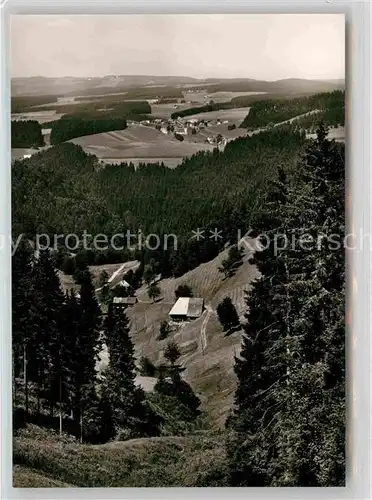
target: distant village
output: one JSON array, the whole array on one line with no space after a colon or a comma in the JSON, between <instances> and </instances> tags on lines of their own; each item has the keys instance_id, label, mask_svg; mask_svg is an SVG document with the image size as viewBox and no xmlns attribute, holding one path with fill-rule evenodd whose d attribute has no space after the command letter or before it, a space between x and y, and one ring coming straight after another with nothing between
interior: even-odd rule
<instances>
[{"instance_id":1,"label":"distant village","mask_svg":"<svg viewBox=\"0 0 372 500\"><path fill-rule=\"evenodd\" d=\"M166 135L172 135L177 139L182 141L187 136L195 135L203 131L207 131L208 127L210 127L222 124L228 124L228 120L222 121L218 119L209 120L192 118L187 119L178 117L174 119L170 118L165 119L159 118L149 119L140 121L140 124L143 125L152 127ZM206 135L205 142L211 144L218 146L225 146L228 140L220 134L212 134ZM128 126L134 125L138 122L128 121Z\"/></svg>"},{"instance_id":2,"label":"distant village","mask_svg":"<svg viewBox=\"0 0 372 500\"><path fill-rule=\"evenodd\" d=\"M237 136L235 135L226 137L226 131L231 131L237 128L237 124L233 121L219 118L216 115L212 118L203 118L204 114L200 114L200 117L188 116L173 118L171 117L147 116L140 121L131 119L127 120L128 127L134 127L139 125L153 128L165 135L172 137L180 141L188 140L189 142L202 143L208 144L223 150L227 143ZM208 94L200 96L202 100L195 100L194 96L188 95L188 93L197 94L202 94L204 90L194 89L188 89L184 91L184 98L166 97L157 96L156 98L148 99L142 99L155 107L165 105L167 109L166 115L172 110L172 112L182 111L192 107L199 107L208 104L212 105L214 102ZM79 97L73 96L59 96L56 100L58 105L70 105L75 103L79 103ZM46 147L50 146L51 127L43 127L43 121L41 121L42 131ZM49 113L52 121L55 111L53 110L44 110L38 113L45 120ZM41 148L34 148L34 150L23 153L23 159L29 158ZM18 114L16 118L15 114L13 119L20 120L24 120L28 119L28 115ZM220 130L216 129L219 125L224 125Z\"/></svg>"},{"instance_id":3,"label":"distant village","mask_svg":"<svg viewBox=\"0 0 372 500\"><path fill-rule=\"evenodd\" d=\"M182 141L185 136L189 136L196 135L201 132L205 132L205 142L214 145L224 147L228 141L223 135L214 133L208 134L208 128L223 124L227 125L230 121L226 120L221 120L218 118L212 119L192 118L182 117L170 118L160 118L148 119L140 121L140 125L151 126L166 135L172 135L177 139ZM192 105L202 105L202 103L176 99L156 97L158 98L146 100L150 105L165 104L172 104L175 111L185 104ZM210 103L214 102L209 100L211 96L205 94L206 103ZM128 126L135 125L135 121L128 121ZM235 123L229 126L230 131L236 127ZM192 92L198 93L198 90L193 89Z\"/></svg>"},{"instance_id":4,"label":"distant village","mask_svg":"<svg viewBox=\"0 0 372 500\"><path fill-rule=\"evenodd\" d=\"M154 118L145 119L140 121L140 125L152 127L166 135L170 135L181 141L188 136L195 136L201 132L205 138L204 142L217 146L223 150L228 141L223 135L214 131L208 134L208 128L223 124L228 125L228 129L232 130L236 128L235 124L229 124L229 120L222 120L218 118L212 119L192 118L185 117L169 118ZM194 106L198 107L207 104L213 104L213 100L211 100L212 95L204 95L205 102L176 98L158 97L145 100L151 105L159 105L163 104L172 105L175 113L178 110L183 110ZM187 93L198 94L202 94L204 90L192 88L184 91L186 99ZM132 120L127 121L128 126L135 126L139 122ZM200 136L195 138L195 142L200 142Z\"/></svg>"}]
</instances>

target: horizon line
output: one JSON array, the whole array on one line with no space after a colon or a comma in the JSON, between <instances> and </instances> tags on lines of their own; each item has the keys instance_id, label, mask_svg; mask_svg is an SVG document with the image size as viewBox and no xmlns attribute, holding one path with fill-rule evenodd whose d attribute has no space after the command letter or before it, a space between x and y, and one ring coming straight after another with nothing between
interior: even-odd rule
<instances>
[{"instance_id":1,"label":"horizon line","mask_svg":"<svg viewBox=\"0 0 372 500\"><path fill-rule=\"evenodd\" d=\"M159 78L163 77L170 78L189 78L195 80L199 80L203 81L208 80L247 80L256 81L273 82L287 80L306 80L311 81L346 80L346 76L340 77L331 76L319 78L316 77L312 78L297 76L291 76L283 78L278 78L271 80L263 79L259 77L255 78L239 76L233 77L214 76L204 77L198 77L183 75L152 74L142 73L144 74L136 73L130 74L108 74L100 75L78 76L74 75L54 76L39 75L19 76L11 76L11 80L14 79L40 78L49 79L61 79L65 78L86 79L100 79L110 77L152 77Z\"/></svg>"}]
</instances>

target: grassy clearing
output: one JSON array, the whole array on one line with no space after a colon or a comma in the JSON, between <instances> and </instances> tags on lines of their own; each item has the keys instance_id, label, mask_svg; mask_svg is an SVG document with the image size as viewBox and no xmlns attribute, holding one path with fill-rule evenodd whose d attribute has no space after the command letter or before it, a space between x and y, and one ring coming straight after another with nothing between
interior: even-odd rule
<instances>
[{"instance_id":1,"label":"grassy clearing","mask_svg":"<svg viewBox=\"0 0 372 500\"><path fill-rule=\"evenodd\" d=\"M195 118L201 120L214 120L219 119L223 121L228 120L232 123L236 123L240 124L248 114L249 110L246 106L241 108L234 108L222 110L210 111L199 113L192 115L186 117L186 119L193 119Z\"/></svg>"},{"instance_id":2,"label":"grassy clearing","mask_svg":"<svg viewBox=\"0 0 372 500\"><path fill-rule=\"evenodd\" d=\"M48 111L29 111L22 113L12 113L11 118L12 121L21 120L35 120L42 124L47 123L51 121L56 121L60 119L63 115L55 110L50 110Z\"/></svg>"},{"instance_id":3,"label":"grassy clearing","mask_svg":"<svg viewBox=\"0 0 372 500\"><path fill-rule=\"evenodd\" d=\"M14 438L14 485L18 487L29 487L30 482L35 487L68 486L81 487L154 487L177 486L222 486L225 456L223 436L201 433L193 436L179 437L142 438L121 442L115 442L102 445L83 445L60 441L55 434L42 432L42 441L37 428L30 426Z\"/></svg>"},{"instance_id":4,"label":"grassy clearing","mask_svg":"<svg viewBox=\"0 0 372 500\"><path fill-rule=\"evenodd\" d=\"M199 143L199 144L186 141L181 142L169 135L165 135L151 127L136 125L121 131L115 131L81 137L69 141L82 147L86 153L95 154L99 159L104 158L108 163L111 157L116 163L119 159L123 162L128 162L133 158L141 158L145 161L153 159L157 162L164 158L178 158L189 157L201 150L206 150L210 151L214 148L208 144Z\"/></svg>"},{"instance_id":5,"label":"grassy clearing","mask_svg":"<svg viewBox=\"0 0 372 500\"><path fill-rule=\"evenodd\" d=\"M89 266L89 270L91 274L94 287L97 288L100 286L99 279L102 271L106 271L109 277L109 278L120 269L123 265L123 263L116 263L114 264L109 264L97 265ZM76 284L72 276L64 274L61 270L58 274L61 284L62 289L65 291L72 290L76 291L80 289L80 286ZM111 285L115 285L121 281L125 273L130 269L135 269L138 265L138 261L128 261L121 271L121 272L114 276L116 277L110 282Z\"/></svg>"},{"instance_id":6,"label":"grassy clearing","mask_svg":"<svg viewBox=\"0 0 372 500\"><path fill-rule=\"evenodd\" d=\"M329 139L335 139L336 142L345 142L345 136L346 132L345 131L345 127L340 126L342 127L331 128L329 131L328 136ZM315 134L307 134L307 138L315 139L317 134L313 133Z\"/></svg>"}]
</instances>

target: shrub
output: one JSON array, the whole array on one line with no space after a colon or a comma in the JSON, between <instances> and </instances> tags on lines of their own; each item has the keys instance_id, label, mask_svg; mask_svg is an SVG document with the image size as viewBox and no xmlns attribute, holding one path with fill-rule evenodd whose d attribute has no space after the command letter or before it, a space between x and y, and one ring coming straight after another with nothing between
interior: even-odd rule
<instances>
[{"instance_id":1,"label":"shrub","mask_svg":"<svg viewBox=\"0 0 372 500\"><path fill-rule=\"evenodd\" d=\"M140 372L142 376L145 376L154 377L156 373L156 368L155 366L148 357L144 356L140 358Z\"/></svg>"},{"instance_id":2,"label":"shrub","mask_svg":"<svg viewBox=\"0 0 372 500\"><path fill-rule=\"evenodd\" d=\"M167 321L163 321L160 326L160 331L158 339L161 340L163 340L168 337L168 336L170 332L170 327L168 322Z\"/></svg>"},{"instance_id":3,"label":"shrub","mask_svg":"<svg viewBox=\"0 0 372 500\"><path fill-rule=\"evenodd\" d=\"M66 256L63 261L61 267L61 271L66 275L73 275L75 272L76 268L75 259L72 257Z\"/></svg>"},{"instance_id":4,"label":"shrub","mask_svg":"<svg viewBox=\"0 0 372 500\"><path fill-rule=\"evenodd\" d=\"M183 285L179 285L177 289L175 291L175 296L177 300L180 297L193 297L193 293L191 288L188 285L184 284Z\"/></svg>"}]
</instances>

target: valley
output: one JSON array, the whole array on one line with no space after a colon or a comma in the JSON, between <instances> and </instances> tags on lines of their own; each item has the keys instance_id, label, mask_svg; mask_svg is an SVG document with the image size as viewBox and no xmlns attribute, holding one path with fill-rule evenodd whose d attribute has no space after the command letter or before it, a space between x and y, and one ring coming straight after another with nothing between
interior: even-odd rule
<instances>
[{"instance_id":1,"label":"valley","mask_svg":"<svg viewBox=\"0 0 372 500\"><path fill-rule=\"evenodd\" d=\"M245 479L234 475L239 468L256 463L240 437L248 430L264 451L263 470L272 443L265 430L278 418L280 436L317 410L318 391L327 392L312 352L339 377L338 365L312 334L322 328L332 333L323 341L339 355L343 294L336 279L323 283L324 276L342 276L342 256L325 262L322 275L318 269L319 253L283 248L278 258L273 246L279 230L305 231L307 221L323 230L329 220L319 220L331 205L334 228L342 229L343 161L345 134L343 83L292 79L268 82L245 79L198 80L179 77L139 77L135 76L92 79L37 79L33 82L13 81L12 124L12 221L14 234L24 237L13 259L14 291L13 342L14 480L15 487L55 487L208 486L245 485ZM311 188L320 192L315 201L309 195L305 168L312 169L314 157L321 159L321 173L312 174ZM35 248L39 235L61 236L61 241L47 250ZM85 246L81 235L104 236L110 244ZM334 390L337 416L342 414L342 390L338 384ZM316 465L319 485L324 483L317 453L311 458ZM309 400L301 398L302 378L308 386ZM272 236L267 248L262 248L259 234ZM282 411L282 394L295 400ZM125 245L125 232L132 232L134 245ZM278 482L286 486L278 459ZM294 388L290 397L285 380L290 378ZM332 188L332 197L324 197L322 190ZM77 242L73 249L68 245L71 235ZM123 245L114 248L111 237ZM324 188L323 170L329 182ZM325 437L329 426L321 424ZM175 236L168 247L168 235Z\"/></svg>"},{"instance_id":2,"label":"valley","mask_svg":"<svg viewBox=\"0 0 372 500\"><path fill-rule=\"evenodd\" d=\"M225 80L210 82L183 83L182 77L177 84L175 76L172 80L172 85L149 83L136 87L132 79L126 91L120 90L127 79L119 77L98 82L91 89L92 95L71 95L67 92L61 96L52 93L63 86L73 85L72 81L43 81L46 94L51 94L48 98L31 94L32 85L28 90L30 95L21 94L21 80L17 81L18 90L12 99L12 121L31 120L37 121L41 126L48 147L50 139L50 134L54 124L65 117L103 118L114 115L119 117L128 114L128 129L89 135L73 138L72 142L81 146L87 153L96 155L104 164L133 163L136 167L141 163L163 163L171 169L181 163L183 158L189 157L199 151L211 151L215 146L224 147L227 141L246 135L246 130L242 126L250 111L250 107L258 99L279 97L285 99L303 95L314 95L317 89L321 90L327 87L331 90L340 88L340 83L332 83L304 81L298 82L298 94L294 89L292 82L265 82ZM38 151L30 147L26 149L14 147L12 151L12 159L20 159ZM171 119L175 113L199 109L197 113L178 118ZM136 103L144 109L148 107L149 113L145 117L142 111L124 107ZM244 102L244 107L238 107L238 102ZM106 87L106 82L110 80L110 88ZM208 111L202 109L209 107L215 109ZM149 77L150 82L160 81ZM291 119L300 114L295 112Z\"/></svg>"}]
</instances>

